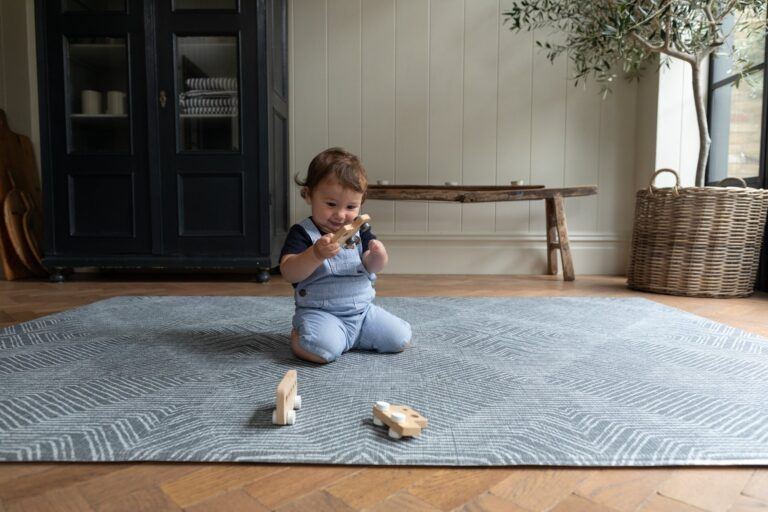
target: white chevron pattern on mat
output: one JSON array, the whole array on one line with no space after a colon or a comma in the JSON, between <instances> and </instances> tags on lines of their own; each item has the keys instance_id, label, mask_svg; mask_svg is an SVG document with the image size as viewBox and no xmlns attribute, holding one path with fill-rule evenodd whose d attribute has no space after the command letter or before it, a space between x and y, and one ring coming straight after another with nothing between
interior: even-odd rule
<instances>
[{"instance_id":1,"label":"white chevron pattern on mat","mask_svg":"<svg viewBox=\"0 0 768 512\"><path fill-rule=\"evenodd\" d=\"M317 366L294 359L287 344L294 302L286 297L118 297L0 330L0 461L218 461L418 465L534 465L617 466L768 464L768 340L644 299L586 298L381 298L378 303L412 323L414 347L400 354L348 353L331 365ZM429 425L420 438L395 441L371 422L370 408L377 399L410 405L429 418ZM294 426L278 427L270 424L276 387L285 370L297 368L303 404Z\"/></svg>"}]
</instances>

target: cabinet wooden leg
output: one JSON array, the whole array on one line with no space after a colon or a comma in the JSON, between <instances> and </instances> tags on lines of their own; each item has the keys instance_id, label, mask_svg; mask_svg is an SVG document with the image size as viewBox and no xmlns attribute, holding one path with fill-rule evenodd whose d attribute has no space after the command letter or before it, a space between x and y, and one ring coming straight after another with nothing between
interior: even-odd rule
<instances>
[{"instance_id":1,"label":"cabinet wooden leg","mask_svg":"<svg viewBox=\"0 0 768 512\"><path fill-rule=\"evenodd\" d=\"M259 270L258 268L255 278L256 282L260 283L264 283L269 282L270 278L269 269L261 268Z\"/></svg>"},{"instance_id":2,"label":"cabinet wooden leg","mask_svg":"<svg viewBox=\"0 0 768 512\"><path fill-rule=\"evenodd\" d=\"M558 273L557 252L559 245L557 242L557 227L555 213L554 198L546 198L545 200L547 256L547 272L551 275L555 275Z\"/></svg>"},{"instance_id":3,"label":"cabinet wooden leg","mask_svg":"<svg viewBox=\"0 0 768 512\"><path fill-rule=\"evenodd\" d=\"M67 275L71 273L71 269L64 267L54 267L49 276L50 282L61 283L66 281Z\"/></svg>"},{"instance_id":4,"label":"cabinet wooden leg","mask_svg":"<svg viewBox=\"0 0 768 512\"><path fill-rule=\"evenodd\" d=\"M566 219L564 211L564 202L563 197L556 194L553 198L556 224L558 235L560 252L563 268L563 277L565 281L573 281L575 278L568 237Z\"/></svg>"}]
</instances>

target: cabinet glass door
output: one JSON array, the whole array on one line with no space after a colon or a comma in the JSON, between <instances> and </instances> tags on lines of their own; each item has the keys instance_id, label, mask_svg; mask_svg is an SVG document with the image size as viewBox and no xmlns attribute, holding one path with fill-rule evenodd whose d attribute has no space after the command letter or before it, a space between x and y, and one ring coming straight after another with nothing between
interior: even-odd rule
<instances>
[{"instance_id":1,"label":"cabinet glass door","mask_svg":"<svg viewBox=\"0 0 768 512\"><path fill-rule=\"evenodd\" d=\"M67 135L67 145L69 153L124 153L130 151L130 133L128 85L128 55L125 37L67 37L65 47L65 74L67 81L66 95Z\"/></svg>"},{"instance_id":2,"label":"cabinet glass door","mask_svg":"<svg viewBox=\"0 0 768 512\"><path fill-rule=\"evenodd\" d=\"M256 19L259 1L240 1L237 9L225 10L226 2L165 0L157 3L158 87L159 145L162 182L163 234L162 238L164 253L170 255L258 256L260 246L269 247L260 228L261 203L257 203L263 176L259 174L260 132L258 111L259 99ZM218 5L215 12L202 7Z\"/></svg>"},{"instance_id":3,"label":"cabinet glass door","mask_svg":"<svg viewBox=\"0 0 768 512\"><path fill-rule=\"evenodd\" d=\"M144 0L41 0L36 4L44 16L37 19L44 50L44 64L38 67L47 102L41 104L47 119L40 127L47 137L44 171L48 173L44 178L49 186L46 200L53 215L48 220L50 256L96 255L106 257L152 253L154 244L150 182L153 178L148 152L147 83L144 20Z\"/></svg>"},{"instance_id":4,"label":"cabinet glass door","mask_svg":"<svg viewBox=\"0 0 768 512\"><path fill-rule=\"evenodd\" d=\"M177 36L175 45L176 97L178 108L178 138L177 147L180 152L197 151L240 151L240 110L238 60L238 40L236 36Z\"/></svg>"}]
</instances>

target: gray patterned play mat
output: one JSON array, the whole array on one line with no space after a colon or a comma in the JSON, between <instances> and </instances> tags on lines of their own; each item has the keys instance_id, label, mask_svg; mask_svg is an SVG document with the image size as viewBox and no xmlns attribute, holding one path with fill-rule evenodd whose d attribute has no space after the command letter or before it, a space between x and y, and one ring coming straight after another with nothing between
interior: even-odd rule
<instances>
[{"instance_id":1,"label":"gray patterned play mat","mask_svg":"<svg viewBox=\"0 0 768 512\"><path fill-rule=\"evenodd\" d=\"M287 345L293 301L286 297L118 297L0 330L0 460L118 461L234 461L422 465L625 465L764 464L768 462L768 340L644 299L586 298L381 298L376 302L412 323L415 347L397 355L350 352L331 365L318 366L294 360ZM410 405L430 420L421 437L396 441L371 422L370 409L377 399ZM276 385L287 369L297 368L303 404L294 426L277 427L270 424Z\"/></svg>"}]
</instances>

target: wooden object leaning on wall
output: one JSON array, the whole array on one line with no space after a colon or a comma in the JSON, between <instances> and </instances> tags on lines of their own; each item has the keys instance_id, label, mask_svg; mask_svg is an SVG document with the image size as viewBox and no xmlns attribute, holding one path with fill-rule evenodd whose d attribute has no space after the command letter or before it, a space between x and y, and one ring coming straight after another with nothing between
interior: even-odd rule
<instances>
[{"instance_id":1,"label":"wooden object leaning on wall","mask_svg":"<svg viewBox=\"0 0 768 512\"><path fill-rule=\"evenodd\" d=\"M0 110L0 262L5 280L13 280L33 276L41 277L48 274L42 265L40 246L42 240L41 187L31 143L28 137L11 131L4 111Z\"/></svg>"}]
</instances>

